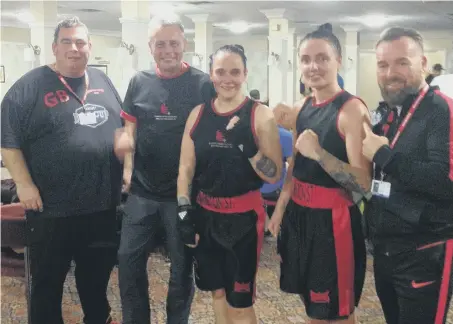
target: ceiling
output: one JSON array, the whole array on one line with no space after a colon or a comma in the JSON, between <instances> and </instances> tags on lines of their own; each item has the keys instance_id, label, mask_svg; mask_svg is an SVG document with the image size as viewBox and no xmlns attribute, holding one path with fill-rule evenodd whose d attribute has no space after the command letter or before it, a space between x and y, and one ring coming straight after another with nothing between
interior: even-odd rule
<instances>
[{"instance_id":1,"label":"ceiling","mask_svg":"<svg viewBox=\"0 0 453 324\"><path fill-rule=\"evenodd\" d=\"M259 10L279 8L286 9L287 17L294 21L299 30L312 29L316 26L329 21L336 27L354 25L360 27L362 33L375 33L384 27L374 29L357 22L358 18L371 14L382 14L391 19L393 25L416 28L420 31L449 30L453 31L453 1L374 1L327 1L319 0L317 1L160 1L162 3L174 5L174 10L180 15L186 28L190 30L194 28L193 22L185 15L209 13L215 23L227 23L234 21L244 21L257 24L257 28L250 30L247 34L267 34L267 17ZM94 1L80 1L58 0L58 15L77 15L91 30L106 31L119 34L121 30L119 19L121 15L121 1L98 0ZM29 1L1 0L1 26L27 26L19 21L13 14L29 9ZM222 36L232 34L229 30L217 26L214 30L215 36ZM159 1L150 1L153 5L160 2Z\"/></svg>"}]
</instances>

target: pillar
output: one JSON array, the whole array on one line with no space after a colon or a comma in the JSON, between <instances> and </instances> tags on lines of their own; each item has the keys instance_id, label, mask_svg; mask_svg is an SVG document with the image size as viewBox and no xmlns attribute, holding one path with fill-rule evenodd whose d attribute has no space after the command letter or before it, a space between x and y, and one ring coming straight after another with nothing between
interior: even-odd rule
<instances>
[{"instance_id":1,"label":"pillar","mask_svg":"<svg viewBox=\"0 0 453 324\"><path fill-rule=\"evenodd\" d=\"M269 74L268 82L269 92L268 90L269 106L272 108L276 106L279 102L287 102L288 98L287 85L288 87L288 57L290 57L290 53L288 53L288 36L290 25L290 21L285 17L286 9L271 9L260 11L267 17L269 22L268 51L268 66Z\"/></svg>"},{"instance_id":2,"label":"pillar","mask_svg":"<svg viewBox=\"0 0 453 324\"><path fill-rule=\"evenodd\" d=\"M121 18L119 18L121 25L121 38L122 42L120 46L117 50L117 62L115 68L118 74L114 79L118 80L116 85L120 96L124 99L130 80L138 71L150 69L153 59L148 45L149 41L148 28L150 20L150 10L148 1L132 0L121 0Z\"/></svg>"},{"instance_id":3,"label":"pillar","mask_svg":"<svg viewBox=\"0 0 453 324\"><path fill-rule=\"evenodd\" d=\"M343 56L344 75L343 76L345 86L345 90L349 92L354 95L358 95L359 69L360 58L359 47L359 29L354 26L342 26L346 34L345 37L345 47L344 45L345 52Z\"/></svg>"},{"instance_id":4,"label":"pillar","mask_svg":"<svg viewBox=\"0 0 453 324\"><path fill-rule=\"evenodd\" d=\"M298 68L297 44L296 28L289 28L287 38L288 64L287 65L287 90L286 101L289 103L294 103L298 98L295 85L298 84L299 69Z\"/></svg>"},{"instance_id":5,"label":"pillar","mask_svg":"<svg viewBox=\"0 0 453 324\"><path fill-rule=\"evenodd\" d=\"M186 15L195 23L195 30L194 41L195 47L194 52L194 60L198 60L199 64L194 66L207 73L209 72L209 57L213 52L213 28L212 23L210 20L209 14L198 14L196 15ZM188 63L193 64L192 61Z\"/></svg>"},{"instance_id":6,"label":"pillar","mask_svg":"<svg viewBox=\"0 0 453 324\"><path fill-rule=\"evenodd\" d=\"M122 17L119 19L122 26L122 40L123 44L120 48L121 53L121 57L124 57L125 68L131 68L135 70L145 70L150 68L152 60L148 43L149 42L148 27L150 19L149 4L147 1L133 0L135 1L126 0L122 0L121 3Z\"/></svg>"},{"instance_id":7,"label":"pillar","mask_svg":"<svg viewBox=\"0 0 453 324\"><path fill-rule=\"evenodd\" d=\"M57 22L57 1L55 0L46 1L40 0L30 1L30 9L33 19L32 21L28 22L30 27L30 46L41 49L39 54L34 53L31 48L26 50L31 58L34 58L33 67L54 63L55 59L52 49L53 38Z\"/></svg>"}]
</instances>

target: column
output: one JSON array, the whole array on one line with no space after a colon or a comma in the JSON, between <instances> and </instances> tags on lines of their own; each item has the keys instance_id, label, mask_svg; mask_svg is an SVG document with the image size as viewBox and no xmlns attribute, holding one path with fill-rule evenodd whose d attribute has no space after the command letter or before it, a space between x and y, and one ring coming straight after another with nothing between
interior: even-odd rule
<instances>
[{"instance_id":1,"label":"column","mask_svg":"<svg viewBox=\"0 0 453 324\"><path fill-rule=\"evenodd\" d=\"M121 55L124 58L125 68L131 68L135 70L144 70L149 69L152 61L152 57L150 53L148 42L149 42L148 25L150 20L149 3L146 1L134 0L136 1L125 0L121 1L122 16L119 20L122 25L122 46L120 47Z\"/></svg>"},{"instance_id":2,"label":"column","mask_svg":"<svg viewBox=\"0 0 453 324\"><path fill-rule=\"evenodd\" d=\"M354 26L342 26L342 27L346 33L345 38L345 51L343 57L344 74L343 77L345 85L345 90L349 92L354 95L358 95L359 61L360 63L359 42L359 29Z\"/></svg>"},{"instance_id":3,"label":"column","mask_svg":"<svg viewBox=\"0 0 453 324\"><path fill-rule=\"evenodd\" d=\"M300 62L298 50L299 50L299 45L301 41L306 33L296 29L296 57L295 69L296 77L296 81L294 86L295 92L296 101L300 100L301 99L300 88L300 81L301 77Z\"/></svg>"},{"instance_id":4,"label":"column","mask_svg":"<svg viewBox=\"0 0 453 324\"><path fill-rule=\"evenodd\" d=\"M269 19L268 54L268 68L269 72L268 83L268 89L269 105L271 108L276 106L280 102L288 100L287 96L288 72L288 46L289 20L285 17L286 9L272 9L268 10L260 10Z\"/></svg>"},{"instance_id":5,"label":"column","mask_svg":"<svg viewBox=\"0 0 453 324\"><path fill-rule=\"evenodd\" d=\"M56 60L53 54L52 47L54 32L57 22L57 0L46 1L38 0L36 1L30 1L30 11L34 20L29 22L30 30L30 45L36 49L40 48L40 54L33 53L33 49L27 49L28 57L33 60L34 58L33 67L35 67L52 63Z\"/></svg>"},{"instance_id":6,"label":"column","mask_svg":"<svg viewBox=\"0 0 453 324\"><path fill-rule=\"evenodd\" d=\"M213 28L212 23L210 20L209 14L198 14L196 15L187 15L195 24L195 30L194 41L195 47L194 54L193 58L195 62L188 62L203 71L209 74L209 57L213 52ZM198 61L198 66L193 63L197 63Z\"/></svg>"},{"instance_id":7,"label":"column","mask_svg":"<svg viewBox=\"0 0 453 324\"><path fill-rule=\"evenodd\" d=\"M122 42L118 50L118 60L115 69L119 73L115 78L118 84L115 84L121 97L124 98L131 78L135 75L137 71L150 69L151 65L154 61L150 52L149 45L148 27L150 19L150 10L148 1L132 0L121 0L121 18L119 18L122 29Z\"/></svg>"},{"instance_id":8,"label":"column","mask_svg":"<svg viewBox=\"0 0 453 324\"><path fill-rule=\"evenodd\" d=\"M295 85L298 84L298 66L297 45L298 47L296 32L296 28L289 28L287 39L288 62L287 69L287 92L286 101L289 103L294 103L298 98Z\"/></svg>"}]
</instances>

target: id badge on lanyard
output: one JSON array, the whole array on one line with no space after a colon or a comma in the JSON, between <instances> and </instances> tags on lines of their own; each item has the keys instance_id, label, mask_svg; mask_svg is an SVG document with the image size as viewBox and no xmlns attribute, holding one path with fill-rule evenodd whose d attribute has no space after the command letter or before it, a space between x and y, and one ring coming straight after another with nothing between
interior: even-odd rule
<instances>
[{"instance_id":1,"label":"id badge on lanyard","mask_svg":"<svg viewBox=\"0 0 453 324\"><path fill-rule=\"evenodd\" d=\"M429 85L426 85L421 91L411 106L407 114L400 125L393 139L390 144L390 148L393 149L396 143L410 120L423 99L426 95L429 89ZM389 198L391 190L391 186L390 182L384 181L385 174L381 170L381 176L380 180L373 179L371 189L373 195L385 198Z\"/></svg>"},{"instance_id":2,"label":"id badge on lanyard","mask_svg":"<svg viewBox=\"0 0 453 324\"><path fill-rule=\"evenodd\" d=\"M85 72L85 92L82 99L79 97L70 86L61 74L57 71L56 72L59 79L66 88L82 106L84 113L87 114L85 108L85 104L88 93L89 84L89 80L87 72Z\"/></svg>"}]
</instances>

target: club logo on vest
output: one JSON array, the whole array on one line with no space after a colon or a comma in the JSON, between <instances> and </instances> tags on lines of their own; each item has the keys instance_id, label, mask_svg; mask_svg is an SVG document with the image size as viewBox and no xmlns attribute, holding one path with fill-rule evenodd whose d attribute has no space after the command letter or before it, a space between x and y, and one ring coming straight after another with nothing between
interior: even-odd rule
<instances>
[{"instance_id":1,"label":"club logo on vest","mask_svg":"<svg viewBox=\"0 0 453 324\"><path fill-rule=\"evenodd\" d=\"M215 134L215 142L209 142L210 147L227 148L232 148L232 144L226 142L225 136L221 130L217 130Z\"/></svg>"},{"instance_id":2,"label":"club logo on vest","mask_svg":"<svg viewBox=\"0 0 453 324\"><path fill-rule=\"evenodd\" d=\"M171 114L168 107L165 103L162 103L159 110L159 114L158 112L155 116L156 121L157 120L176 120L177 118L177 116Z\"/></svg>"},{"instance_id":3,"label":"club logo on vest","mask_svg":"<svg viewBox=\"0 0 453 324\"><path fill-rule=\"evenodd\" d=\"M97 105L91 104L87 104L83 107L79 107L73 114L74 118L74 123L79 125L88 127L95 128L103 124L108 120L109 116L109 112L105 107Z\"/></svg>"},{"instance_id":4,"label":"club logo on vest","mask_svg":"<svg viewBox=\"0 0 453 324\"><path fill-rule=\"evenodd\" d=\"M226 142L225 138L223 134L220 130L217 130L216 133L216 140L219 142Z\"/></svg>"}]
</instances>

